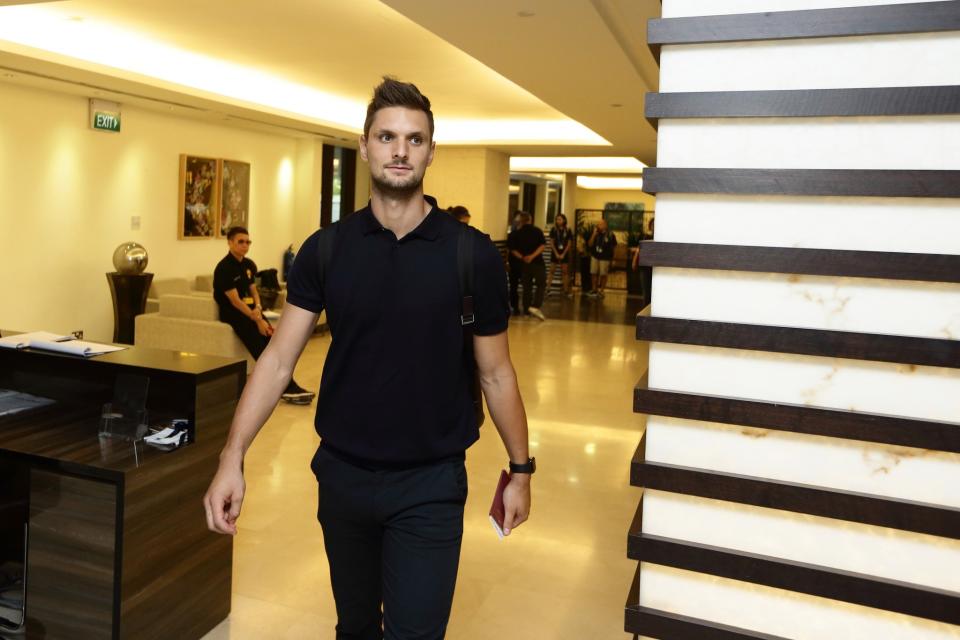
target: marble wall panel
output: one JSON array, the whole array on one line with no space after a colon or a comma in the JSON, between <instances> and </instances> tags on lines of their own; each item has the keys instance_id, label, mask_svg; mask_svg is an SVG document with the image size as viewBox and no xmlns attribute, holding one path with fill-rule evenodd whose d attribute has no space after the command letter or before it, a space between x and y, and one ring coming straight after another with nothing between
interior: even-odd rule
<instances>
[{"instance_id":1,"label":"marble wall panel","mask_svg":"<svg viewBox=\"0 0 960 640\"><path fill-rule=\"evenodd\" d=\"M661 119L659 123L657 167L682 167L794 169L960 169L960 115L944 116L793 118L747 118Z\"/></svg>"},{"instance_id":2,"label":"marble wall panel","mask_svg":"<svg viewBox=\"0 0 960 640\"><path fill-rule=\"evenodd\" d=\"M654 316L870 333L953 339L960 339L960 284L871 279L686 269L657 267L653 281L654 296L651 309Z\"/></svg>"},{"instance_id":3,"label":"marble wall panel","mask_svg":"<svg viewBox=\"0 0 960 640\"><path fill-rule=\"evenodd\" d=\"M960 254L960 199L847 197L773 196L663 193L657 196L656 241L675 242L927 253Z\"/></svg>"},{"instance_id":4,"label":"marble wall panel","mask_svg":"<svg viewBox=\"0 0 960 640\"><path fill-rule=\"evenodd\" d=\"M860 87L889 87L960 84L960 66L952 62L960 58L960 32L934 33L706 44L696 45L666 45L661 48L660 92L847 88Z\"/></svg>"},{"instance_id":5,"label":"marble wall panel","mask_svg":"<svg viewBox=\"0 0 960 640\"><path fill-rule=\"evenodd\" d=\"M795 640L957 640L960 636L960 627L914 617L792 592L650 564L642 563L639 600L646 606L764 632Z\"/></svg>"},{"instance_id":6,"label":"marble wall panel","mask_svg":"<svg viewBox=\"0 0 960 640\"><path fill-rule=\"evenodd\" d=\"M644 533L835 568L878 577L960 591L960 573L954 570L960 563L960 541L862 524L838 522L830 519L659 491L644 492Z\"/></svg>"},{"instance_id":7,"label":"marble wall panel","mask_svg":"<svg viewBox=\"0 0 960 640\"><path fill-rule=\"evenodd\" d=\"M649 353L649 385L654 388L767 401L776 401L827 408L894 415L941 421L960 422L960 370L944 368L874 362L662 343L651 343Z\"/></svg>"},{"instance_id":8,"label":"marble wall panel","mask_svg":"<svg viewBox=\"0 0 960 640\"><path fill-rule=\"evenodd\" d=\"M920 449L729 425L655 416L647 420L646 437L646 459L650 461L864 493L960 508L960 454L931 451Z\"/></svg>"}]
</instances>

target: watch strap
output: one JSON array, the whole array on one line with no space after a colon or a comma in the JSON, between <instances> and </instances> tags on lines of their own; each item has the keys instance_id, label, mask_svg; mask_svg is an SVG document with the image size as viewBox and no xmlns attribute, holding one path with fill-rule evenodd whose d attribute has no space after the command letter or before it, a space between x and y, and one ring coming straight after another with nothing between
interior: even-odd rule
<instances>
[{"instance_id":1,"label":"watch strap","mask_svg":"<svg viewBox=\"0 0 960 640\"><path fill-rule=\"evenodd\" d=\"M533 474L536 469L536 459L532 457L525 463L515 463L511 461L509 463L510 472L514 473Z\"/></svg>"}]
</instances>

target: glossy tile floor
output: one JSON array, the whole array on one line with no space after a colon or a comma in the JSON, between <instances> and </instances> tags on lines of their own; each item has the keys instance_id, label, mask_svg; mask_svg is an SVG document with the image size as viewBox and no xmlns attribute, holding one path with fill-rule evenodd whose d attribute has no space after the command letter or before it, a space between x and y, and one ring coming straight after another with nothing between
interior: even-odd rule
<instances>
[{"instance_id":1,"label":"glossy tile floor","mask_svg":"<svg viewBox=\"0 0 960 640\"><path fill-rule=\"evenodd\" d=\"M519 319L509 329L511 351L529 417L531 446L540 468L534 479L532 519L504 541L499 541L486 516L499 471L506 463L506 453L492 424L483 426L481 440L469 450L467 463L470 485L459 579L447 638L455 639L570 640L623 639L623 606L636 564L626 559L626 534L639 499L639 490L629 486L629 463L639 439L642 421L631 413L632 388L646 368L646 353L629 325ZM257 439L246 460L248 490L235 543L233 610L230 618L206 636L206 640L323 639L334 638L335 613L320 528L315 519L317 487L308 465L318 441L312 426L313 409L281 404ZM316 388L329 338L319 336L310 341L297 369L296 379L303 385ZM616 295L606 297L605 305L624 304Z\"/></svg>"}]
</instances>

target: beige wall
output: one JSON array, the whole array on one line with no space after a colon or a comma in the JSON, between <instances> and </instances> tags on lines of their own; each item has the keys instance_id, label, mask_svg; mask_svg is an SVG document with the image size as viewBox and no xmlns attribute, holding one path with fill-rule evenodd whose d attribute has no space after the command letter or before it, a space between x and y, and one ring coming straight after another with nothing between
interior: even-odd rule
<instances>
[{"instance_id":1,"label":"beige wall","mask_svg":"<svg viewBox=\"0 0 960 640\"><path fill-rule=\"evenodd\" d=\"M432 166L427 171L424 183L425 192L437 198L439 205L444 208L454 205L464 205L471 211L471 224L489 234L495 239L505 238L509 180L509 160L508 155L483 148L473 147L454 147L438 146Z\"/></svg>"},{"instance_id":2,"label":"beige wall","mask_svg":"<svg viewBox=\"0 0 960 640\"><path fill-rule=\"evenodd\" d=\"M169 116L124 105L121 134L92 131L88 126L87 98L0 84L0 267L5 275L0 305L0 328L43 329L61 332L82 328L91 339L110 340L113 329L112 307L105 273L113 270L111 259L114 248L123 241L133 240L145 246L150 255L148 270L158 278L209 273L226 251L225 240L177 241L179 154L188 153L251 162L251 233L255 242L251 254L261 268L279 267L283 250L292 243L296 248L315 219L313 211L295 207L297 140ZM140 216L141 230L131 231L131 216Z\"/></svg>"}]
</instances>

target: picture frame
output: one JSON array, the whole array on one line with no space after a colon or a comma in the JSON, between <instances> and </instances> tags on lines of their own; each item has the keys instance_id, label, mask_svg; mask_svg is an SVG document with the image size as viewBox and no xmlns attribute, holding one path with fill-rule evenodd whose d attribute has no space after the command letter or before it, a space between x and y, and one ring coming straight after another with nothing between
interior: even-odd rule
<instances>
[{"instance_id":1,"label":"picture frame","mask_svg":"<svg viewBox=\"0 0 960 640\"><path fill-rule=\"evenodd\" d=\"M250 163L233 160L224 159L219 161L219 204L217 230L217 237L225 237L231 227L238 226L249 228L250 178L251 167Z\"/></svg>"},{"instance_id":2,"label":"picture frame","mask_svg":"<svg viewBox=\"0 0 960 640\"><path fill-rule=\"evenodd\" d=\"M215 238L219 212L220 166L218 159L186 154L180 154L178 238L187 240Z\"/></svg>"}]
</instances>

